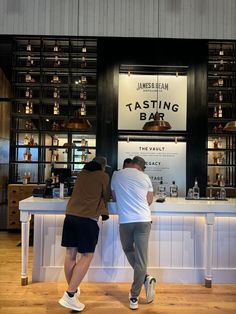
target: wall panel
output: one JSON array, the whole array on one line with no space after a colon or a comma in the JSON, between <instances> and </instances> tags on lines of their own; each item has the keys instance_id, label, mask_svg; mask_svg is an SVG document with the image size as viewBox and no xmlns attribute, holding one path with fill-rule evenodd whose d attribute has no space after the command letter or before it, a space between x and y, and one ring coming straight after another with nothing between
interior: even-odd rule
<instances>
[{"instance_id":1,"label":"wall panel","mask_svg":"<svg viewBox=\"0 0 236 314\"><path fill-rule=\"evenodd\" d=\"M236 0L17 0L0 0L0 34L54 35L89 36L132 37L174 38L223 39L236 39Z\"/></svg>"}]
</instances>

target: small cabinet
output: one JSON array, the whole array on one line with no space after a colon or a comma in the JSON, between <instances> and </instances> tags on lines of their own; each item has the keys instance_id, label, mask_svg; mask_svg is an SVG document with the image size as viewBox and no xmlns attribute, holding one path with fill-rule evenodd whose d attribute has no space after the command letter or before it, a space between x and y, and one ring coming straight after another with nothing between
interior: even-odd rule
<instances>
[{"instance_id":1,"label":"small cabinet","mask_svg":"<svg viewBox=\"0 0 236 314\"><path fill-rule=\"evenodd\" d=\"M32 192L34 188L38 186L39 185L31 184L24 185L20 184L9 184L8 187L8 207L7 228L10 230L16 229L20 229L21 227L20 220L19 201L20 201L28 197L32 196Z\"/></svg>"}]
</instances>

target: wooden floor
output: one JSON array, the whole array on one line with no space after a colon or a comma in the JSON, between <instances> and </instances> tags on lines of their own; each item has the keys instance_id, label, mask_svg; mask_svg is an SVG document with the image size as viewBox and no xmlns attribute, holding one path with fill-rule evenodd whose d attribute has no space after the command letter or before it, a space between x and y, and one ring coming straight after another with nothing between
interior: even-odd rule
<instances>
[{"instance_id":1,"label":"wooden floor","mask_svg":"<svg viewBox=\"0 0 236 314\"><path fill-rule=\"evenodd\" d=\"M4 232L0 232L0 314L47 314L70 313L74 312L60 306L57 301L62 295L66 286L65 282L45 283L31 283L31 277L29 285L25 286L20 286L21 258L20 247L16 245L20 242L20 235ZM236 285L215 285L210 289L200 285L180 285L158 284L156 291L156 299L154 303L150 304L145 304L144 293L142 292L137 313L158 314L231 314L236 313ZM127 299L130 283L82 283L81 288L81 300L86 306L83 313L104 314L118 314L131 313ZM30 272L32 268L32 248L30 248Z\"/></svg>"}]
</instances>

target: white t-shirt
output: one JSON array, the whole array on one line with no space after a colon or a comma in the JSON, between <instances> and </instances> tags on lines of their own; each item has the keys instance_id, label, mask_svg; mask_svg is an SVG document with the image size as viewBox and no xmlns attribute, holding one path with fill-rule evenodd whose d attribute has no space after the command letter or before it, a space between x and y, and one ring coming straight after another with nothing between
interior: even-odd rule
<instances>
[{"instance_id":1,"label":"white t-shirt","mask_svg":"<svg viewBox=\"0 0 236 314\"><path fill-rule=\"evenodd\" d=\"M151 215L150 208L147 201L147 193L153 191L152 183L148 175L143 172L138 170L134 168L126 168L114 172L111 182L111 189L115 192L118 211L119 217L119 221L122 225L123 223L140 222L144 222L151 221Z\"/></svg>"}]
</instances>

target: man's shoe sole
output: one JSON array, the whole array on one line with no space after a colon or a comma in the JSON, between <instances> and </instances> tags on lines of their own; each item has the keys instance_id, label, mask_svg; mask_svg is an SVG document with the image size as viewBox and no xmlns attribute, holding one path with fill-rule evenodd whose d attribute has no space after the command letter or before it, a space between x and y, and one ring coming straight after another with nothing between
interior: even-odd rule
<instances>
[{"instance_id":1,"label":"man's shoe sole","mask_svg":"<svg viewBox=\"0 0 236 314\"><path fill-rule=\"evenodd\" d=\"M65 300L61 299L57 302L60 302L58 303L64 307L77 311L82 311L85 307L85 306L82 308L80 308L74 307L67 303Z\"/></svg>"},{"instance_id":2,"label":"man's shoe sole","mask_svg":"<svg viewBox=\"0 0 236 314\"><path fill-rule=\"evenodd\" d=\"M148 297L149 293L147 293L147 303L150 303L154 301L155 297L155 291L156 279L154 278L152 278L149 283L149 287L148 291L150 288L152 292L153 290L153 295L149 296Z\"/></svg>"}]
</instances>

